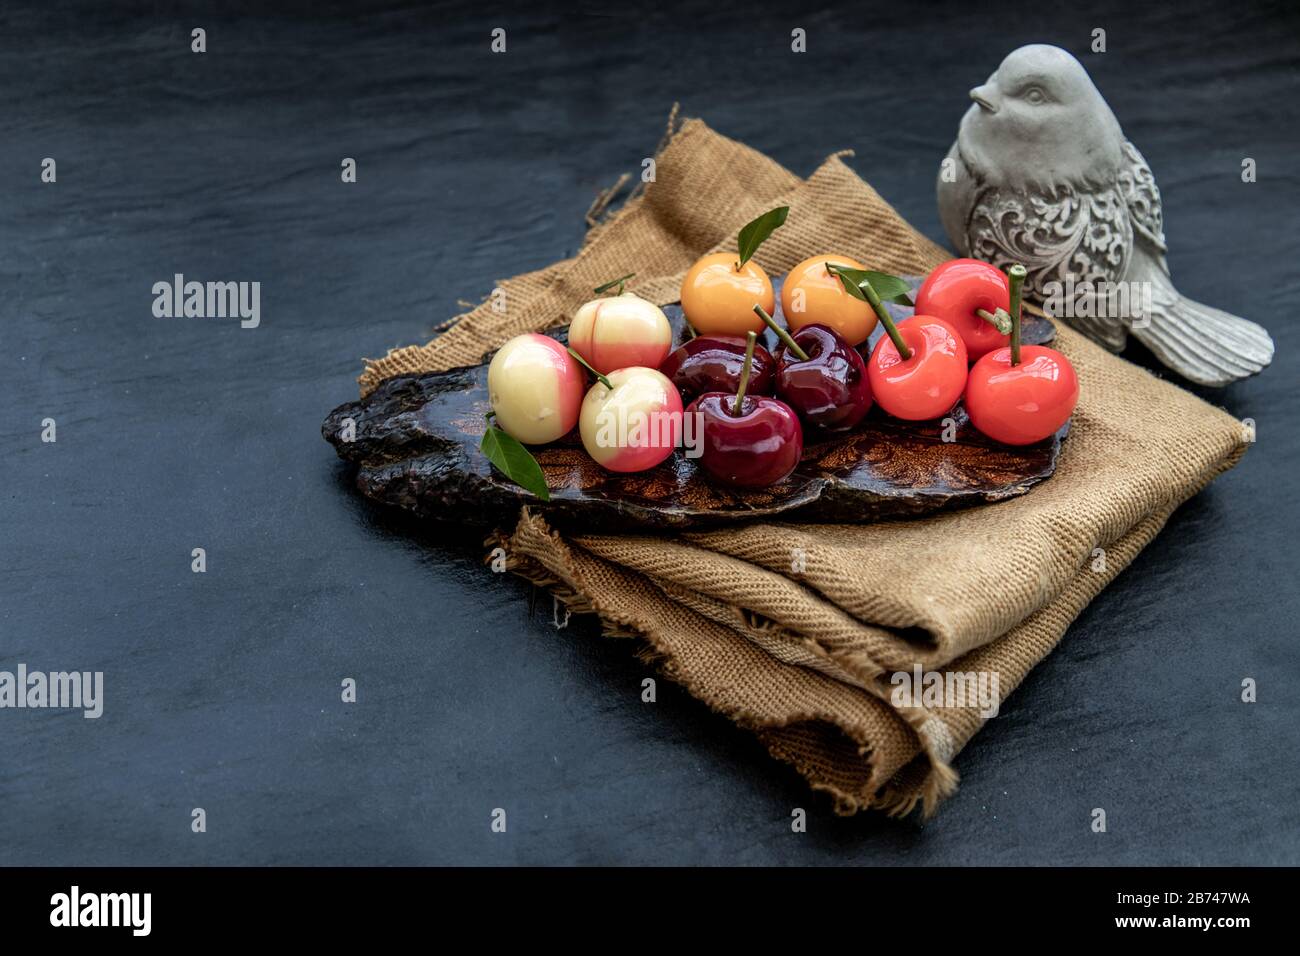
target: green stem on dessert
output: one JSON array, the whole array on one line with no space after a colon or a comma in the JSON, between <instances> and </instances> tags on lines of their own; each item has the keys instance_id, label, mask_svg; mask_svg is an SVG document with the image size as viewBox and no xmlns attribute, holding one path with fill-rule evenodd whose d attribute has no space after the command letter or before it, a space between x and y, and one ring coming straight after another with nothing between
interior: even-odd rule
<instances>
[{"instance_id":1,"label":"green stem on dessert","mask_svg":"<svg viewBox=\"0 0 1300 956\"><path fill-rule=\"evenodd\" d=\"M912 357L912 353L906 344L892 319L885 308L878 294L869 282L863 282L858 286L865 296L897 350L901 359L907 361Z\"/></svg>"},{"instance_id":2,"label":"green stem on dessert","mask_svg":"<svg viewBox=\"0 0 1300 956\"><path fill-rule=\"evenodd\" d=\"M743 401L751 373L753 358L757 337L753 331L747 332L746 353L732 412L733 416L739 416L742 412Z\"/></svg>"},{"instance_id":3,"label":"green stem on dessert","mask_svg":"<svg viewBox=\"0 0 1300 956\"><path fill-rule=\"evenodd\" d=\"M618 288L618 294L622 295L627 280L632 278L637 274L633 272L612 280L597 287L593 290L595 294L600 295L605 293L617 286Z\"/></svg>"},{"instance_id":4,"label":"green stem on dessert","mask_svg":"<svg viewBox=\"0 0 1300 956\"><path fill-rule=\"evenodd\" d=\"M975 309L975 315L992 325L1003 335L1009 335L1012 325L1010 314L999 308L993 314L984 309Z\"/></svg>"},{"instance_id":5,"label":"green stem on dessert","mask_svg":"<svg viewBox=\"0 0 1300 956\"><path fill-rule=\"evenodd\" d=\"M613 389L612 383L606 376L598 372L570 346L567 350L569 354L594 376L603 385L612 392Z\"/></svg>"},{"instance_id":6,"label":"green stem on dessert","mask_svg":"<svg viewBox=\"0 0 1300 956\"><path fill-rule=\"evenodd\" d=\"M1024 282L1027 276L1027 271L1023 265L1015 262L1008 270L1008 274L1010 289L1010 308L1012 325L1010 347L1010 357L1012 366L1020 364L1021 358L1022 295Z\"/></svg>"},{"instance_id":7,"label":"green stem on dessert","mask_svg":"<svg viewBox=\"0 0 1300 956\"><path fill-rule=\"evenodd\" d=\"M809 357L805 350L800 347L786 330L781 328L769 314L759 305L755 303L753 310L760 318L776 335L781 342L801 361L807 361Z\"/></svg>"}]
</instances>

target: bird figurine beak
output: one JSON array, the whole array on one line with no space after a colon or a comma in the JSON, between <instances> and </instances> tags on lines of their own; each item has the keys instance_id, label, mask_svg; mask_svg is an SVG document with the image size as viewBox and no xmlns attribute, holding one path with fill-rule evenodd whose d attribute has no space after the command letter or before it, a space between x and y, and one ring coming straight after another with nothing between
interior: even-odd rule
<instances>
[{"instance_id":1,"label":"bird figurine beak","mask_svg":"<svg viewBox=\"0 0 1300 956\"><path fill-rule=\"evenodd\" d=\"M990 83L970 90L970 98L975 102L983 109L990 113L996 113L999 107L993 99L994 93Z\"/></svg>"}]
</instances>

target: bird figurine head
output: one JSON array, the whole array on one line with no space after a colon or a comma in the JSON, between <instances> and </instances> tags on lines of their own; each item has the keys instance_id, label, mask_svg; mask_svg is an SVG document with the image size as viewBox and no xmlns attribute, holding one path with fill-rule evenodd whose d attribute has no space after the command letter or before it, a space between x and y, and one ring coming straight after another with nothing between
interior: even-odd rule
<instances>
[{"instance_id":1,"label":"bird figurine head","mask_svg":"<svg viewBox=\"0 0 1300 956\"><path fill-rule=\"evenodd\" d=\"M1033 44L1010 52L986 82L969 91L973 102L961 120L957 137L939 171L938 196L941 219L958 252L1005 268L1016 261L1028 268L1027 297L1113 351L1122 351L1131 332L1164 364L1195 383L1218 386L1257 373L1271 362L1274 346L1267 332L1255 323L1184 298L1173 286L1166 261L1161 198L1151 171L1076 57L1056 46Z\"/></svg>"},{"instance_id":2,"label":"bird figurine head","mask_svg":"<svg viewBox=\"0 0 1300 956\"><path fill-rule=\"evenodd\" d=\"M1058 183L1090 188L1105 184L1105 176L1112 176L1122 160L1123 135L1118 122L1079 61L1066 51L1051 45L1034 44L1012 51L985 83L971 90L972 105L961 122L958 137L964 154L999 180L999 184L1053 189ZM1009 183L1001 182L1002 177L1012 177ZM1035 160L1026 164L1026 153Z\"/></svg>"}]
</instances>

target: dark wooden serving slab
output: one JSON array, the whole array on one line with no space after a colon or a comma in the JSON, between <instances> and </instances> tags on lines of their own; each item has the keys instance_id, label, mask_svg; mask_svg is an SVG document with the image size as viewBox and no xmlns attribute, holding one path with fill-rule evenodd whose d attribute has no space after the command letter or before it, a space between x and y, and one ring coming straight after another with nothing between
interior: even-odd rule
<instances>
[{"instance_id":1,"label":"dark wooden serving slab","mask_svg":"<svg viewBox=\"0 0 1300 956\"><path fill-rule=\"evenodd\" d=\"M356 486L368 497L433 518L483 525L509 520L526 504L555 523L586 530L679 529L766 518L807 521L862 522L997 501L1021 494L1053 473L1064 432L1032 447L1014 448L989 441L972 428L962 407L954 409L955 441L942 441L942 423L908 423L889 418L876 407L851 434L821 440L808 431L803 459L797 471L778 486L743 492L716 484L679 452L651 471L616 475L596 466L574 436L534 451L552 493L548 504L498 474L478 449L489 407L485 364L438 373L398 376L385 381L366 398L337 407L323 423L322 433L342 458L356 465ZM1049 320L1027 316L1022 339L1028 344L1050 343L1056 332ZM685 326L679 306L665 308L679 342ZM342 441L344 420L354 421L355 440ZM904 318L912 309L890 305L893 315Z\"/></svg>"}]
</instances>

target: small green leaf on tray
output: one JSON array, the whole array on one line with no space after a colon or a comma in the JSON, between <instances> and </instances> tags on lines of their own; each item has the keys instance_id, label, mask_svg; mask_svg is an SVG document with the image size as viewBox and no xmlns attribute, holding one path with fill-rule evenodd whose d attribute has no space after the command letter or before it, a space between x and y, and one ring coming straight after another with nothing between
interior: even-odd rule
<instances>
[{"instance_id":1,"label":"small green leaf on tray","mask_svg":"<svg viewBox=\"0 0 1300 956\"><path fill-rule=\"evenodd\" d=\"M789 210L788 205L771 210L756 218L741 229L738 238L738 247L739 257L737 268L741 267L754 255L761 244L779 227L785 223Z\"/></svg>"},{"instance_id":2,"label":"small green leaf on tray","mask_svg":"<svg viewBox=\"0 0 1300 956\"><path fill-rule=\"evenodd\" d=\"M894 275L874 270L861 270L838 266L833 263L828 263L828 268L837 275L848 292L861 300L866 301L866 297L860 288L863 282L869 283L882 301L890 301L907 306L915 305L909 297L911 286L903 279Z\"/></svg>"},{"instance_id":3,"label":"small green leaf on tray","mask_svg":"<svg viewBox=\"0 0 1300 956\"><path fill-rule=\"evenodd\" d=\"M517 440L499 428L489 426L485 431L479 448L493 465L509 479L534 494L543 501L550 501L549 490L540 467L529 451Z\"/></svg>"},{"instance_id":4,"label":"small green leaf on tray","mask_svg":"<svg viewBox=\"0 0 1300 956\"><path fill-rule=\"evenodd\" d=\"M595 294L601 295L618 286L622 292L622 286L637 274L633 272L612 280L597 287L593 290Z\"/></svg>"}]
</instances>

